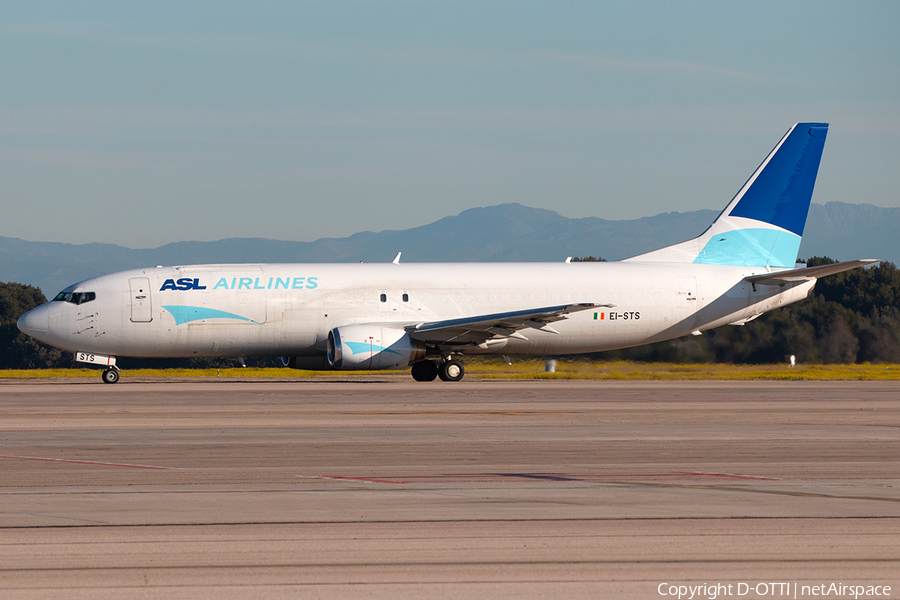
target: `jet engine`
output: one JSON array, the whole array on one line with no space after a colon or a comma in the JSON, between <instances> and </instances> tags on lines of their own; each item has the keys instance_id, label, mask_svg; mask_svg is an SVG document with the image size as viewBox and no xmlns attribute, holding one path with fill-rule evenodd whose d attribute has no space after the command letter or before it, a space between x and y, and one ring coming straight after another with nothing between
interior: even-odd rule
<instances>
[{"instance_id":1,"label":"jet engine","mask_svg":"<svg viewBox=\"0 0 900 600\"><path fill-rule=\"evenodd\" d=\"M334 328L328 333L327 348L327 362L333 369L348 370L367 370L404 368L410 364L425 359L426 348L423 343L410 339L406 332L398 329L367 325L354 325Z\"/></svg>"}]
</instances>

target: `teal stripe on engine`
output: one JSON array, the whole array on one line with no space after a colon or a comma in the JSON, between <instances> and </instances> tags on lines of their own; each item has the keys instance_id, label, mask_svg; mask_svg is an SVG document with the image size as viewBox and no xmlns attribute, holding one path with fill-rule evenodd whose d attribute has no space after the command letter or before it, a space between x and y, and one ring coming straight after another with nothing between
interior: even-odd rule
<instances>
[{"instance_id":1,"label":"teal stripe on engine","mask_svg":"<svg viewBox=\"0 0 900 600\"><path fill-rule=\"evenodd\" d=\"M733 230L717 235L707 243L693 262L697 264L706 264L744 266L794 267L802 238L794 233L779 229L757 229Z\"/></svg>"},{"instance_id":2,"label":"teal stripe on engine","mask_svg":"<svg viewBox=\"0 0 900 600\"><path fill-rule=\"evenodd\" d=\"M400 353L391 349L375 344L371 344L367 342L349 342L345 341L342 343L351 349L351 354L357 354L371 352L375 353L380 352L388 352L400 355Z\"/></svg>"}]
</instances>

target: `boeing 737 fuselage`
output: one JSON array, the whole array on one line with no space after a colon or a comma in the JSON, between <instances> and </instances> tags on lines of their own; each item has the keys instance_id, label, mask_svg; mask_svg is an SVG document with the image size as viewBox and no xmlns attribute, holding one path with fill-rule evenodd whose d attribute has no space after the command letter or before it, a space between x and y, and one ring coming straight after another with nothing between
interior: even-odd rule
<instances>
[{"instance_id":1,"label":"boeing 737 fuselage","mask_svg":"<svg viewBox=\"0 0 900 600\"><path fill-rule=\"evenodd\" d=\"M114 357L214 357L281 356L290 367L317 370L385 369L411 368L415 380L459 381L464 375L461 355L553 355L587 353L641 345L701 332L721 325L746 323L767 311L804 299L814 287L816 278L875 261L863 260L811 268L794 268L827 130L827 123L801 123L793 126L705 233L692 240L620 262L580 262L492 264L404 264L397 260L390 264L246 264L161 267L133 270L90 279L66 288L51 301L24 314L18 328L36 339L75 353L77 360L106 366L102 380L113 384L119 377Z\"/></svg>"}]
</instances>

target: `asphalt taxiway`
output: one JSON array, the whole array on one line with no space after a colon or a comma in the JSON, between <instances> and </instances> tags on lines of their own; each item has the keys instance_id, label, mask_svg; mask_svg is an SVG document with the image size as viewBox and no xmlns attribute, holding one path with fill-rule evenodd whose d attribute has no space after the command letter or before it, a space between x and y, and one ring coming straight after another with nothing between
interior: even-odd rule
<instances>
[{"instance_id":1,"label":"asphalt taxiway","mask_svg":"<svg viewBox=\"0 0 900 600\"><path fill-rule=\"evenodd\" d=\"M659 586L758 583L889 585L900 598L900 385L896 382L684 382L478 381L419 383L394 377L332 381L139 381L126 377L114 386L91 382L0 382L0 596L5 598L218 597L309 597L662 598Z\"/></svg>"}]
</instances>

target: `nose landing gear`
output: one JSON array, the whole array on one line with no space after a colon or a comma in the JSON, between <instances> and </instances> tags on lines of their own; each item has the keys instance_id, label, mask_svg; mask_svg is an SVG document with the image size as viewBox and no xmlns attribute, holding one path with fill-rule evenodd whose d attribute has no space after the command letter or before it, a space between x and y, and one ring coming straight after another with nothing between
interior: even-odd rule
<instances>
[{"instance_id":1,"label":"nose landing gear","mask_svg":"<svg viewBox=\"0 0 900 600\"><path fill-rule=\"evenodd\" d=\"M107 355L91 353L92 352L79 351L74 354L74 358L77 362L81 362L94 365L105 365L106 367L101 376L103 382L110 384L118 382L120 376L115 357Z\"/></svg>"},{"instance_id":2,"label":"nose landing gear","mask_svg":"<svg viewBox=\"0 0 900 600\"><path fill-rule=\"evenodd\" d=\"M119 370L114 366L112 366L107 369L103 371L101 377L103 382L109 384L113 384L118 382L120 377Z\"/></svg>"}]
</instances>

